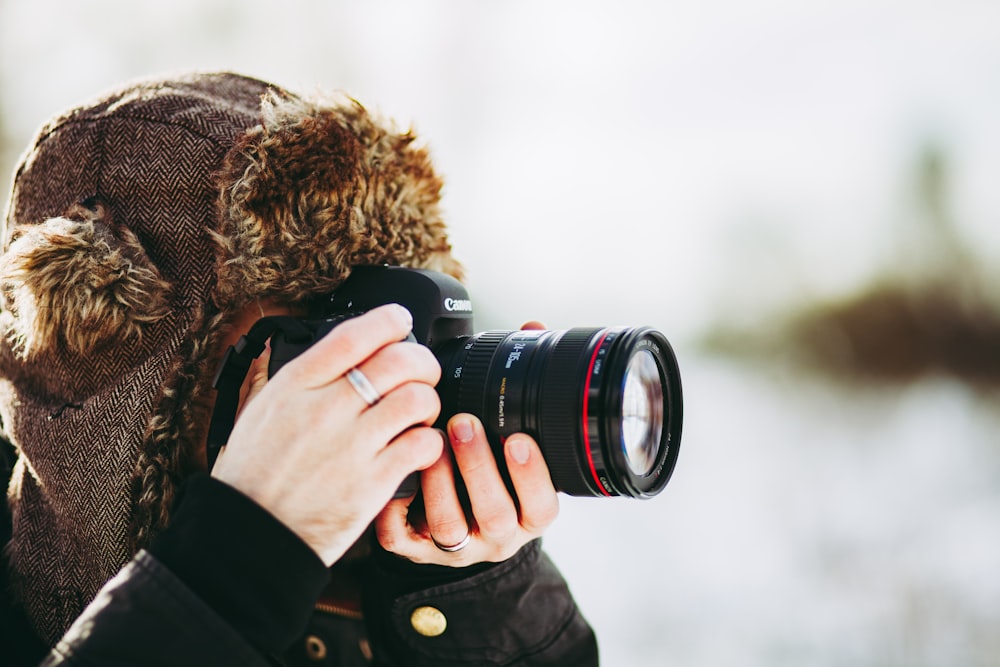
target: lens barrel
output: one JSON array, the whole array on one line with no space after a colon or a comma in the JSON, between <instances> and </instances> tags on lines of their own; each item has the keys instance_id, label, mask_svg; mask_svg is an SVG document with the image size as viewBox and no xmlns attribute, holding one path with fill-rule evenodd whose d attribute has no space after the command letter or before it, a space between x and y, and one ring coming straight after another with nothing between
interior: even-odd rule
<instances>
[{"instance_id":1,"label":"lens barrel","mask_svg":"<svg viewBox=\"0 0 1000 667\"><path fill-rule=\"evenodd\" d=\"M566 330L491 331L450 339L434 350L444 372L438 389L442 402L442 421L459 412L471 412L481 419L498 461L503 462L502 442L513 433L526 432L537 439L557 489L573 496L621 496L648 498L663 490L676 464L682 425L682 393L678 366L670 344L660 331L650 328L577 328Z\"/></svg>"}]
</instances>

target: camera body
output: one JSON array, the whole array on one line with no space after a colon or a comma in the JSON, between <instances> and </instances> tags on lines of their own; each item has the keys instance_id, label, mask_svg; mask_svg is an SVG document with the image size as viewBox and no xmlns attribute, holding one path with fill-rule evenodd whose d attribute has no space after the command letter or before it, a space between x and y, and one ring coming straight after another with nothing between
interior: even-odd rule
<instances>
[{"instance_id":1,"label":"camera body","mask_svg":"<svg viewBox=\"0 0 1000 667\"><path fill-rule=\"evenodd\" d=\"M277 331L272 339L269 372L270 376L343 321L385 304L396 303L407 308L413 317L412 337L418 342L433 349L445 341L473 334L473 309L467 290L459 281L449 275L429 270L415 269L386 265L364 265L353 267L348 277L335 292L317 299L309 304L309 314L303 323L315 333L311 339L291 332Z\"/></svg>"}]
</instances>

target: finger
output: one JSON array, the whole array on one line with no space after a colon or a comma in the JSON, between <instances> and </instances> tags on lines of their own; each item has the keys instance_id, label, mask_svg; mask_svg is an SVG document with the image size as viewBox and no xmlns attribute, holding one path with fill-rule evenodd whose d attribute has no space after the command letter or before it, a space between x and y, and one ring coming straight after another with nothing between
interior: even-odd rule
<instances>
[{"instance_id":1,"label":"finger","mask_svg":"<svg viewBox=\"0 0 1000 667\"><path fill-rule=\"evenodd\" d=\"M546 329L545 325L541 322L532 320L527 322L522 325L521 330L542 330Z\"/></svg>"},{"instance_id":2,"label":"finger","mask_svg":"<svg viewBox=\"0 0 1000 667\"><path fill-rule=\"evenodd\" d=\"M359 425L368 439L377 442L389 442L403 431L415 425L432 425L440 412L440 399L434 388L426 384L417 382L410 382L400 386L385 396L376 404L368 406L359 398L353 399L364 406L359 418ZM342 382L345 387L344 391L351 391L357 398L357 394L345 379Z\"/></svg>"},{"instance_id":3,"label":"finger","mask_svg":"<svg viewBox=\"0 0 1000 667\"><path fill-rule=\"evenodd\" d=\"M237 418L251 400L258 395L268 381L268 368L270 356L270 341L266 341L264 350L260 356L253 360L246 376L240 390L240 397Z\"/></svg>"},{"instance_id":4,"label":"finger","mask_svg":"<svg viewBox=\"0 0 1000 667\"><path fill-rule=\"evenodd\" d=\"M457 491L452 458L450 448L445 447L437 461L421 474L421 485L427 528L431 536L438 544L449 545L458 544L469 535L470 528Z\"/></svg>"},{"instance_id":5,"label":"finger","mask_svg":"<svg viewBox=\"0 0 1000 667\"><path fill-rule=\"evenodd\" d=\"M313 388L327 385L343 375L350 369L360 364L384 346L405 339L412 329L412 315L403 307L397 304L386 304L340 324L282 369L286 378L302 387Z\"/></svg>"},{"instance_id":6,"label":"finger","mask_svg":"<svg viewBox=\"0 0 1000 667\"><path fill-rule=\"evenodd\" d=\"M456 465L467 489L477 531L494 543L506 543L516 536L518 525L516 508L500 474L496 461L479 420L469 414L458 414L449 421L449 429Z\"/></svg>"},{"instance_id":7,"label":"finger","mask_svg":"<svg viewBox=\"0 0 1000 667\"><path fill-rule=\"evenodd\" d=\"M446 552L436 547L428 534L425 523L418 518L414 524L414 511L409 504L409 499L391 500L376 517L373 523L376 537L383 549L416 563L444 565L451 567L462 567L478 562L482 562L483 558L473 553L476 549L476 539L465 549L455 552Z\"/></svg>"},{"instance_id":8,"label":"finger","mask_svg":"<svg viewBox=\"0 0 1000 667\"><path fill-rule=\"evenodd\" d=\"M390 494L396 490L406 476L415 471L426 469L431 466L441 457L444 447L440 431L427 427L416 427L404 431L395 438L385 447L376 454L376 459L379 465L379 480L385 480L386 486L390 488ZM412 501L412 497L404 500L408 503Z\"/></svg>"},{"instance_id":9,"label":"finger","mask_svg":"<svg viewBox=\"0 0 1000 667\"><path fill-rule=\"evenodd\" d=\"M529 436L522 434L514 434L505 441L505 457L513 486L519 502L520 510L519 522L523 529L534 535L539 535L556 519L559 509L558 495L553 485L549 471L537 443Z\"/></svg>"},{"instance_id":10,"label":"finger","mask_svg":"<svg viewBox=\"0 0 1000 667\"><path fill-rule=\"evenodd\" d=\"M407 381L417 381L433 386L438 383L441 373L441 366L429 348L415 342L396 342L383 347L356 368L362 372L380 395L384 396Z\"/></svg>"},{"instance_id":11,"label":"finger","mask_svg":"<svg viewBox=\"0 0 1000 667\"><path fill-rule=\"evenodd\" d=\"M376 517L373 523L377 540L383 549L417 562L423 562L419 554L427 549L422 545L429 540L419 535L409 521L412 498L390 500L383 509Z\"/></svg>"}]
</instances>

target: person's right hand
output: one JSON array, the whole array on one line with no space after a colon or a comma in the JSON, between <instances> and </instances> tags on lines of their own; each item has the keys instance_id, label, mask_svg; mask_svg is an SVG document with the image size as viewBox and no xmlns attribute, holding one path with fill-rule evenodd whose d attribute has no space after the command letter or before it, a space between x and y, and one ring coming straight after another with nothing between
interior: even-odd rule
<instances>
[{"instance_id":1,"label":"person's right hand","mask_svg":"<svg viewBox=\"0 0 1000 667\"><path fill-rule=\"evenodd\" d=\"M408 473L429 467L440 457L444 443L440 432L430 428L441 409L435 388L441 368L429 349L415 342L401 342L410 332L413 318L406 309L393 303L344 322L267 380L267 354L261 356L248 374L248 393L226 446L212 470L212 475L247 495L298 534L329 566L347 551L387 503ZM382 397L370 407L344 376L355 367L364 373Z\"/></svg>"}]
</instances>

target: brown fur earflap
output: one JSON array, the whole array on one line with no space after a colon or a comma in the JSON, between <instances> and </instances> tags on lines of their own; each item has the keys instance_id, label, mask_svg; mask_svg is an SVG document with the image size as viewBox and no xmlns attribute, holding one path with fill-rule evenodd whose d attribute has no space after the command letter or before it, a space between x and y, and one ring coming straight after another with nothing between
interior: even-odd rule
<instances>
[{"instance_id":1,"label":"brown fur earflap","mask_svg":"<svg viewBox=\"0 0 1000 667\"><path fill-rule=\"evenodd\" d=\"M221 307L228 309L263 295L294 303L312 294L330 291L343 281L352 265L388 263L435 269L462 278L462 266L452 257L439 207L442 180L435 174L427 149L416 145L411 131L399 132L391 123L377 117L351 98L306 99L283 97L273 92L262 104L263 124L247 132L230 151L219 176L221 228L216 236L221 251L216 296Z\"/></svg>"},{"instance_id":2,"label":"brown fur earflap","mask_svg":"<svg viewBox=\"0 0 1000 667\"><path fill-rule=\"evenodd\" d=\"M92 208L76 205L62 217L52 218L36 225L21 225L14 230L14 241L0 262L0 286L4 301L3 308L13 313L13 331L8 332L13 346L23 357L65 349L74 354L92 353L113 339L120 342L140 339L144 327L167 316L170 285L162 277L131 230L113 225L105 206L97 202Z\"/></svg>"}]
</instances>

